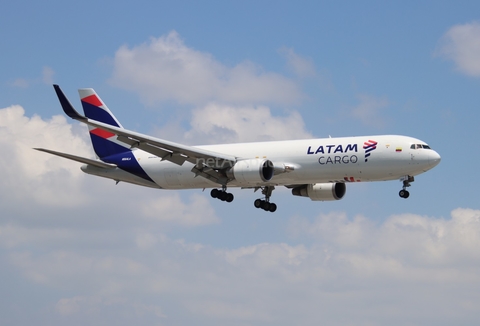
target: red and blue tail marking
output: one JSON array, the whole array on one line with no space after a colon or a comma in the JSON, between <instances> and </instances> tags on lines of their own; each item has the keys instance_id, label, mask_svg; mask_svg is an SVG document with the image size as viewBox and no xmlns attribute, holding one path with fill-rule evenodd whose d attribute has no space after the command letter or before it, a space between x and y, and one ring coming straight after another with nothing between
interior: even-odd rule
<instances>
[{"instance_id":1,"label":"red and blue tail marking","mask_svg":"<svg viewBox=\"0 0 480 326\"><path fill-rule=\"evenodd\" d=\"M134 154L128 145L117 140L117 135L108 131L98 128L89 126L89 132L93 147L96 154L102 161L115 164L121 169L152 182L153 181L139 164ZM88 88L78 90L85 115L88 119L94 120L120 128L124 128L93 89Z\"/></svg>"},{"instance_id":2,"label":"red and blue tail marking","mask_svg":"<svg viewBox=\"0 0 480 326\"><path fill-rule=\"evenodd\" d=\"M119 122L93 89L89 88L84 89L79 89L79 93L83 109L86 117L90 119L94 120L117 127L123 128ZM95 153L100 159L104 160L114 155L125 153L131 151L125 144L118 141L116 135L107 131L97 128L89 127L90 136Z\"/></svg>"}]
</instances>

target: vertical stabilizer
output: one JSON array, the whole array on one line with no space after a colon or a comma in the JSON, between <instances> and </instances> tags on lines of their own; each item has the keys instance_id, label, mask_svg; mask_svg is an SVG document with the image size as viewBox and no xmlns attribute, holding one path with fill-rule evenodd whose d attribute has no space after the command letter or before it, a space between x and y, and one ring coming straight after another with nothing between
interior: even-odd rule
<instances>
[{"instance_id":1,"label":"vertical stabilizer","mask_svg":"<svg viewBox=\"0 0 480 326\"><path fill-rule=\"evenodd\" d=\"M124 128L92 88L86 88L78 90L85 116L90 119L94 120L117 127ZM124 143L117 141L117 136L114 134L98 128L89 126L89 131L93 147L96 154L102 160L107 157L118 154L124 153L130 151L129 147Z\"/></svg>"}]
</instances>

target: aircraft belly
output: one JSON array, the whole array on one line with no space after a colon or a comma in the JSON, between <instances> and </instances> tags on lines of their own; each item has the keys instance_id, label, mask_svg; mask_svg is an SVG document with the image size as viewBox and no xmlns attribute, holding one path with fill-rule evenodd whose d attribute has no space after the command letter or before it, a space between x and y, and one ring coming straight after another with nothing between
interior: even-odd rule
<instances>
[{"instance_id":1,"label":"aircraft belly","mask_svg":"<svg viewBox=\"0 0 480 326\"><path fill-rule=\"evenodd\" d=\"M114 180L118 182L120 181L134 184L154 188L160 188L157 183L152 182L128 172L118 168L114 168L110 169L106 168L101 168L91 165L84 165L80 168L85 173L110 179Z\"/></svg>"},{"instance_id":2,"label":"aircraft belly","mask_svg":"<svg viewBox=\"0 0 480 326\"><path fill-rule=\"evenodd\" d=\"M181 185L180 178L182 174L181 171L171 168L173 169L165 169L163 173L165 180L166 184L169 186L173 187L177 187Z\"/></svg>"},{"instance_id":3,"label":"aircraft belly","mask_svg":"<svg viewBox=\"0 0 480 326\"><path fill-rule=\"evenodd\" d=\"M149 161L144 167L148 174L158 185L164 189L179 189L202 188L209 188L216 187L219 185L200 176L196 177L191 171L193 164L186 162L182 165L177 165L170 162L156 160L154 161Z\"/></svg>"}]
</instances>

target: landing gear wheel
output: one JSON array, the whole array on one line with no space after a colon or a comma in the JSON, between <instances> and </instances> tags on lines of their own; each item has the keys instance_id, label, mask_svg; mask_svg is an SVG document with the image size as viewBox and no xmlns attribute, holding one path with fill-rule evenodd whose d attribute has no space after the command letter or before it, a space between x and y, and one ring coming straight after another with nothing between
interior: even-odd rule
<instances>
[{"instance_id":1,"label":"landing gear wheel","mask_svg":"<svg viewBox=\"0 0 480 326\"><path fill-rule=\"evenodd\" d=\"M275 188L274 186L264 186L266 187L261 187L262 189L262 194L265 195L265 199L257 199L254 201L254 205L256 208L260 208L266 211L273 212L275 212L277 208L276 204L270 202L270 198L272 193Z\"/></svg>"},{"instance_id":2,"label":"landing gear wheel","mask_svg":"<svg viewBox=\"0 0 480 326\"><path fill-rule=\"evenodd\" d=\"M405 199L409 197L409 192L406 190L401 190L399 193L399 195L400 197Z\"/></svg>"},{"instance_id":3,"label":"landing gear wheel","mask_svg":"<svg viewBox=\"0 0 480 326\"><path fill-rule=\"evenodd\" d=\"M266 211L273 212L275 212L277 208L277 205L274 203L269 202L265 200L260 199L256 199L254 202L254 206L257 208L260 208Z\"/></svg>"},{"instance_id":4,"label":"landing gear wheel","mask_svg":"<svg viewBox=\"0 0 480 326\"><path fill-rule=\"evenodd\" d=\"M228 193L224 190L212 189L210 194L212 198L216 198L222 201L231 202L234 200L234 195L230 193Z\"/></svg>"},{"instance_id":5,"label":"landing gear wheel","mask_svg":"<svg viewBox=\"0 0 480 326\"><path fill-rule=\"evenodd\" d=\"M271 204L268 202L264 201L262 204L262 209L266 211L269 211Z\"/></svg>"},{"instance_id":6,"label":"landing gear wheel","mask_svg":"<svg viewBox=\"0 0 480 326\"><path fill-rule=\"evenodd\" d=\"M217 189L212 189L210 195L211 193L211 197L214 198L218 198L218 194L221 192Z\"/></svg>"},{"instance_id":7,"label":"landing gear wheel","mask_svg":"<svg viewBox=\"0 0 480 326\"><path fill-rule=\"evenodd\" d=\"M409 175L405 175L407 176L402 177L403 185L402 190L400 190L399 195L400 197L405 199L409 197L410 194L409 193L406 189L406 188L411 186L410 182L414 182L414 177Z\"/></svg>"},{"instance_id":8,"label":"landing gear wheel","mask_svg":"<svg viewBox=\"0 0 480 326\"><path fill-rule=\"evenodd\" d=\"M226 201L226 196L227 196L225 192L222 191L222 193L221 191L218 197L221 201Z\"/></svg>"},{"instance_id":9,"label":"landing gear wheel","mask_svg":"<svg viewBox=\"0 0 480 326\"><path fill-rule=\"evenodd\" d=\"M269 211L271 212L275 212L277 208L277 205L274 203L270 203Z\"/></svg>"}]
</instances>

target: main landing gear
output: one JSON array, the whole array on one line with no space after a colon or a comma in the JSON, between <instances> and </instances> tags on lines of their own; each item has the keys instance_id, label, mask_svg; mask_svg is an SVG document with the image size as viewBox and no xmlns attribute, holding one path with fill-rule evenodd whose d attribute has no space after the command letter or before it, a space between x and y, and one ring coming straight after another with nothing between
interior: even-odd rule
<instances>
[{"instance_id":1,"label":"main landing gear","mask_svg":"<svg viewBox=\"0 0 480 326\"><path fill-rule=\"evenodd\" d=\"M212 198L216 198L222 201L231 202L234 200L234 195L231 193L226 192L226 186L222 187L222 190L214 189L211 190L211 196Z\"/></svg>"},{"instance_id":2,"label":"main landing gear","mask_svg":"<svg viewBox=\"0 0 480 326\"><path fill-rule=\"evenodd\" d=\"M406 188L411 186L411 184L409 183L414 181L414 177L412 176L405 176L407 177L403 178L403 186L401 191L400 189L399 195L400 197L405 199L409 197L410 194L409 193L406 189Z\"/></svg>"},{"instance_id":3,"label":"main landing gear","mask_svg":"<svg viewBox=\"0 0 480 326\"><path fill-rule=\"evenodd\" d=\"M270 198L272 193L275 188L274 186L266 186L262 188L262 194L265 195L265 199L257 199L254 201L254 205L256 208L260 208L266 211L273 212L275 212L277 208L276 204L270 202Z\"/></svg>"}]
</instances>

